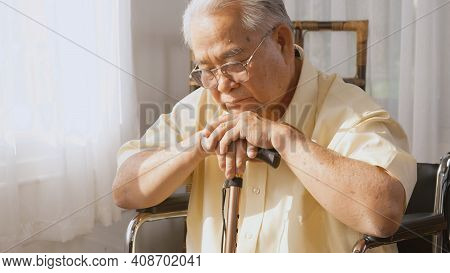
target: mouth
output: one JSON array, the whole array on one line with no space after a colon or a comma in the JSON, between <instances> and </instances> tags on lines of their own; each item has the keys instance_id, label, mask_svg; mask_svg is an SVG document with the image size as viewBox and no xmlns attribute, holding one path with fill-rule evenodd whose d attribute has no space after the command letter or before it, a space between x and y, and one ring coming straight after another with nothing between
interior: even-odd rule
<instances>
[{"instance_id":1,"label":"mouth","mask_svg":"<svg viewBox=\"0 0 450 273\"><path fill-rule=\"evenodd\" d=\"M246 97L248 98L244 98L228 102L224 102L225 105L230 106L236 106L243 102L247 101L248 100L252 99L252 97Z\"/></svg>"}]
</instances>

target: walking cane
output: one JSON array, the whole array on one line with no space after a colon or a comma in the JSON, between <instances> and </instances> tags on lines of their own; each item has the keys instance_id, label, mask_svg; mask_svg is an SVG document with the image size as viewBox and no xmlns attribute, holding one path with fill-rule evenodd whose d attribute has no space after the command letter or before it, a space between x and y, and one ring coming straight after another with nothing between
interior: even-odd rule
<instances>
[{"instance_id":1,"label":"walking cane","mask_svg":"<svg viewBox=\"0 0 450 273\"><path fill-rule=\"evenodd\" d=\"M241 177L237 176L231 179L227 179L224 184L222 202L222 217L225 222L224 211L224 204L226 192L226 189L228 189L228 204L226 222L223 223L222 244L222 252L227 253L236 253L238 228L240 189L241 191L243 181ZM279 166L281 158L278 152L274 149L264 149L260 148L258 150L256 158L260 159L275 168ZM223 239L224 233L226 233L225 240L225 246L223 243Z\"/></svg>"}]
</instances>

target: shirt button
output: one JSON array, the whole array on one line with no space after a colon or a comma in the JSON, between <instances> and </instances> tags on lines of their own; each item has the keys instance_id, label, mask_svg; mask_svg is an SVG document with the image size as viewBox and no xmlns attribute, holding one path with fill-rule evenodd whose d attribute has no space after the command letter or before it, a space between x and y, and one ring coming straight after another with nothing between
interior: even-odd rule
<instances>
[{"instance_id":1,"label":"shirt button","mask_svg":"<svg viewBox=\"0 0 450 273\"><path fill-rule=\"evenodd\" d=\"M252 238L252 234L248 233L246 233L245 236L246 239L250 240Z\"/></svg>"},{"instance_id":2,"label":"shirt button","mask_svg":"<svg viewBox=\"0 0 450 273\"><path fill-rule=\"evenodd\" d=\"M253 188L252 192L253 190L253 193L258 194L260 194L260 189L258 187L254 187L256 188Z\"/></svg>"}]
</instances>

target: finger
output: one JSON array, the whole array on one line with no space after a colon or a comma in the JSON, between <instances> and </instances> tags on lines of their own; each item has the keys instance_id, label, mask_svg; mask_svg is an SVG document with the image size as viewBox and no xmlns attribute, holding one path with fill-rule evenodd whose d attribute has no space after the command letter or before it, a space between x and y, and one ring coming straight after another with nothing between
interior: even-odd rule
<instances>
[{"instance_id":1,"label":"finger","mask_svg":"<svg viewBox=\"0 0 450 273\"><path fill-rule=\"evenodd\" d=\"M208 151L212 151L215 150L218 143L222 138L226 132L233 128L235 125L236 121L232 120L231 120L220 124L210 135L211 136L207 137L205 141L204 140L205 147Z\"/></svg>"},{"instance_id":2,"label":"finger","mask_svg":"<svg viewBox=\"0 0 450 273\"><path fill-rule=\"evenodd\" d=\"M226 156L226 162L225 175L227 179L231 179L231 178L235 177L236 173L236 168L235 164L236 160L236 150L234 146L236 144L232 143L228 153L224 156Z\"/></svg>"},{"instance_id":3,"label":"finger","mask_svg":"<svg viewBox=\"0 0 450 273\"><path fill-rule=\"evenodd\" d=\"M220 116L216 119L210 122L205 126L205 130L210 134L216 129L219 124L229 121L235 118L232 114L226 114Z\"/></svg>"},{"instance_id":4,"label":"finger","mask_svg":"<svg viewBox=\"0 0 450 273\"><path fill-rule=\"evenodd\" d=\"M236 173L241 176L244 174L245 170L247 157L246 152L247 141L243 140L238 140L236 143Z\"/></svg>"},{"instance_id":5,"label":"finger","mask_svg":"<svg viewBox=\"0 0 450 273\"><path fill-rule=\"evenodd\" d=\"M247 142L247 156L252 159L256 158L258 150L259 149L255 146Z\"/></svg>"},{"instance_id":6,"label":"finger","mask_svg":"<svg viewBox=\"0 0 450 273\"><path fill-rule=\"evenodd\" d=\"M217 153L218 164L220 169L221 169L221 171L225 172L226 164L226 155L224 155Z\"/></svg>"},{"instance_id":7,"label":"finger","mask_svg":"<svg viewBox=\"0 0 450 273\"><path fill-rule=\"evenodd\" d=\"M229 148L229 145L231 145L231 143L240 139L244 139L246 137L242 135L241 136L238 126L234 126L234 127L227 131L225 133L221 139L218 145L219 145L219 150L221 154L226 154Z\"/></svg>"},{"instance_id":8,"label":"finger","mask_svg":"<svg viewBox=\"0 0 450 273\"><path fill-rule=\"evenodd\" d=\"M220 154L218 149L216 149L217 145L218 144L211 143L206 136L202 135L201 138L200 143L203 150L208 154L215 154L213 153Z\"/></svg>"}]
</instances>

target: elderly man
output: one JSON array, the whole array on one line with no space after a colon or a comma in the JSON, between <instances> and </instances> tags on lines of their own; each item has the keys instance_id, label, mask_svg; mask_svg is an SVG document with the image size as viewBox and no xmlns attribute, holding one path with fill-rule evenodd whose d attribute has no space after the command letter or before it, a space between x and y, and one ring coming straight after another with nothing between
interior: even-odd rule
<instances>
[{"instance_id":1,"label":"elderly man","mask_svg":"<svg viewBox=\"0 0 450 273\"><path fill-rule=\"evenodd\" d=\"M237 252L348 252L363 233L382 237L391 235L397 230L416 181L416 161L408 152L407 138L399 125L362 90L355 86L345 83L337 75L327 75L316 70L304 57L303 50L294 43L290 21L282 0L192 0L184 14L184 33L187 44L191 47L197 65L190 75L201 87L180 101L169 114L162 115L141 140L127 142L119 151L119 163L113 195L118 206L125 208L142 208L159 204L184 183L192 183L187 222L187 251L192 252L220 252L222 224L221 209L221 190L224 179L242 174L244 182L241 201ZM255 159L257 147L276 149L283 159L277 170ZM396 251L396 246L377 248L378 251Z\"/></svg>"}]
</instances>

